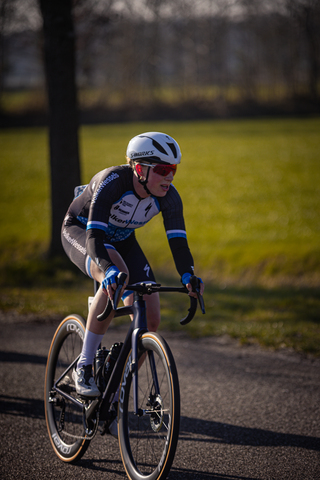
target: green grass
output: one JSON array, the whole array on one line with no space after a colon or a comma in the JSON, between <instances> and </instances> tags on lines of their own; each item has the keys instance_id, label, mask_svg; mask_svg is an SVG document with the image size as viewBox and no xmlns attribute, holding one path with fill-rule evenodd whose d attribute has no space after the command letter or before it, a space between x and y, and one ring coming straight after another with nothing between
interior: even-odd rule
<instances>
[{"instance_id":1,"label":"green grass","mask_svg":"<svg viewBox=\"0 0 320 480\"><path fill-rule=\"evenodd\" d=\"M191 335L220 335L226 333L244 342L255 342L274 347L288 346L297 350L320 355L319 301L317 291L320 284L320 118L292 119L182 122L178 123L158 122L92 126L81 127L81 142L83 183L88 182L92 175L104 167L124 162L126 144L132 136L142 131L157 130L168 132L178 140L184 155L174 182L182 197L189 242L195 261L196 270L207 282L207 316L200 316L187 328ZM41 315L58 313L62 315L80 302L72 296L79 278L59 265L48 265L42 256L49 243L50 210L47 135L45 129L18 129L0 131L0 171L2 182L0 194L0 282L2 286L0 308L24 313L31 312ZM178 279L164 233L160 216L136 234L156 273ZM172 312L167 301L163 307L163 326L172 328ZM85 283L81 291L92 293L90 283ZM78 308L85 316L86 304L85 298ZM183 300L177 300L177 309L183 309Z\"/></svg>"}]
</instances>

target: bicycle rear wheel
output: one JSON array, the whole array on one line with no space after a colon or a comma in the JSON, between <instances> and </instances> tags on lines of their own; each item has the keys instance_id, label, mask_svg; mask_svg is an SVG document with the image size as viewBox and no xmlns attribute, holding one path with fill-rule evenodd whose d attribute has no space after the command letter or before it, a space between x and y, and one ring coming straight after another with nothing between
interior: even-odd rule
<instances>
[{"instance_id":1,"label":"bicycle rear wheel","mask_svg":"<svg viewBox=\"0 0 320 480\"><path fill-rule=\"evenodd\" d=\"M147 354L145 359L138 372L138 383L139 407L141 416L135 415L133 401L133 386L131 368L131 352L129 355L122 375L118 409L118 425L120 449L123 463L129 479L134 480L160 480L166 478L173 462L179 434L180 416L180 398L178 377L173 356L168 345L162 337L155 333L144 333L139 341L139 356ZM156 377L152 371L155 364Z\"/></svg>"},{"instance_id":2,"label":"bicycle rear wheel","mask_svg":"<svg viewBox=\"0 0 320 480\"><path fill-rule=\"evenodd\" d=\"M62 460L66 462L74 462L82 457L90 444L90 440L87 440L83 423L83 409L81 405L73 403L71 399L62 395L53 388L58 379L57 387L63 392L74 398L76 397L75 385L72 376L72 365L81 352L85 331L85 324L83 319L77 315L70 315L63 320L56 331L52 341L48 355L45 378L45 417L51 443L56 455Z\"/></svg>"}]
</instances>

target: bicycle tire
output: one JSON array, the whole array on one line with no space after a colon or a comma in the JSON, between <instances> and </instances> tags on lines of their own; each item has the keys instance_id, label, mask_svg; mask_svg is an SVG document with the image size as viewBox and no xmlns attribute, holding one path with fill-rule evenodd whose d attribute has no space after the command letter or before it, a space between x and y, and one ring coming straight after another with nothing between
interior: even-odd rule
<instances>
[{"instance_id":1,"label":"bicycle tire","mask_svg":"<svg viewBox=\"0 0 320 480\"><path fill-rule=\"evenodd\" d=\"M85 323L81 316L75 315L70 315L63 320L58 327L53 338L49 351L46 368L45 379L45 418L50 440L55 453L62 461L71 463L75 462L81 458L90 444L90 440L86 439L85 430L83 423L83 413L82 408L76 405L58 393L53 391L54 384L78 356L81 352L85 331ZM66 392L75 398L76 395L74 383L70 370L61 381L60 387Z\"/></svg>"},{"instance_id":2,"label":"bicycle tire","mask_svg":"<svg viewBox=\"0 0 320 480\"><path fill-rule=\"evenodd\" d=\"M131 351L129 354L122 374L118 408L118 429L120 450L123 464L129 479L134 480L161 480L167 477L173 461L179 436L180 420L180 396L178 375L173 356L169 347L165 340L157 333L148 332L142 335L139 341L139 355L151 351L154 355L160 393L159 397L154 395L155 390L151 372L149 359L146 357L138 373L139 408L143 410L149 410L149 413L140 417L134 414L133 407L131 361Z\"/></svg>"}]
</instances>

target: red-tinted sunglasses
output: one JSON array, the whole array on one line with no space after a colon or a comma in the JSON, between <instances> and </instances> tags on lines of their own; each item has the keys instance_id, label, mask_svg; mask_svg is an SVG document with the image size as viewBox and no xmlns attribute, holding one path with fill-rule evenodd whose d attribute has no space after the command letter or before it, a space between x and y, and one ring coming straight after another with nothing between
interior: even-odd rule
<instances>
[{"instance_id":1,"label":"red-tinted sunglasses","mask_svg":"<svg viewBox=\"0 0 320 480\"><path fill-rule=\"evenodd\" d=\"M161 164L155 164L157 165L151 164L139 163L139 165L151 167L155 173L164 177L170 174L170 172L172 172L174 176L175 174L177 169L177 165L175 164L171 165Z\"/></svg>"}]
</instances>

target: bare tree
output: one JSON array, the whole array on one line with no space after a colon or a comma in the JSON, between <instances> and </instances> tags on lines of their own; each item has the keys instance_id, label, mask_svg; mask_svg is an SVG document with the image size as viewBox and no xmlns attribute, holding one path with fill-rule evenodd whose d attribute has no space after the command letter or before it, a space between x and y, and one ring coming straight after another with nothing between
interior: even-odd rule
<instances>
[{"instance_id":1,"label":"bare tree","mask_svg":"<svg viewBox=\"0 0 320 480\"><path fill-rule=\"evenodd\" d=\"M310 97L317 101L318 97L318 89L320 65L320 0L287 0L286 5L289 12L296 21L304 35L307 47L306 57L308 61L309 69L308 67L309 81L309 91Z\"/></svg>"},{"instance_id":2,"label":"bare tree","mask_svg":"<svg viewBox=\"0 0 320 480\"><path fill-rule=\"evenodd\" d=\"M5 29L6 23L12 14L12 6L8 0L2 0L0 4L0 112L2 108L2 96L4 85L4 79L6 67L6 59L5 50L6 52L5 43Z\"/></svg>"},{"instance_id":3,"label":"bare tree","mask_svg":"<svg viewBox=\"0 0 320 480\"><path fill-rule=\"evenodd\" d=\"M72 14L72 0L39 0L41 12L43 17L44 49L45 66L49 106L49 134L51 177L51 204L52 208L51 221L52 230L51 235L50 255L56 255L62 253L60 234L62 222L68 206L72 198L74 187L80 184L80 168L78 144L78 123L77 98L75 76L75 61L74 28Z\"/></svg>"}]
</instances>

